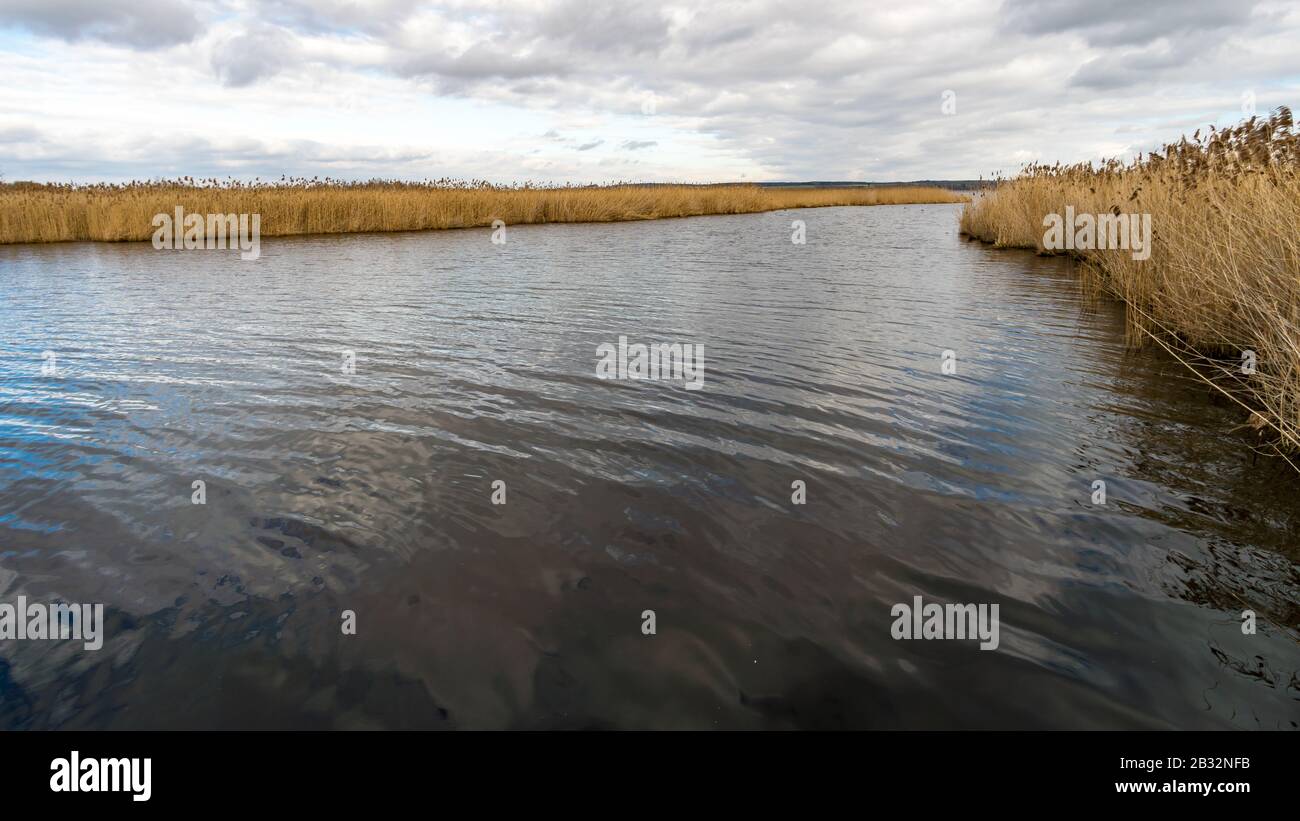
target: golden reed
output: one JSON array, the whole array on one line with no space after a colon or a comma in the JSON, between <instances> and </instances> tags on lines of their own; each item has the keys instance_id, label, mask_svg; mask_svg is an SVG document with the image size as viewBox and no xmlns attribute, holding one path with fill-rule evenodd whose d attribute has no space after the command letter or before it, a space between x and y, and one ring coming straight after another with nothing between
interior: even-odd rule
<instances>
[{"instance_id":1,"label":"golden reed","mask_svg":"<svg viewBox=\"0 0 1300 821\"><path fill-rule=\"evenodd\" d=\"M1121 248L1077 248L1069 252L1082 260L1086 278L1126 303L1132 341L1160 344L1218 390L1247 409L1251 426L1271 433L1271 440L1292 452L1300 447L1300 138L1288 109L1280 108L1266 118L1252 118L1234 127L1191 136L1126 164L1034 165L976 198L963 209L960 226L963 234L1001 246L1031 248L1047 254L1048 226L1069 208L1077 214L1149 216L1152 240L1148 258Z\"/></svg>"},{"instance_id":2,"label":"golden reed","mask_svg":"<svg viewBox=\"0 0 1300 821\"><path fill-rule=\"evenodd\" d=\"M183 179L172 181L90 185L45 185L29 183L0 184L0 244L86 240L105 241L135 241L151 239L155 214L171 214L178 207L191 214L261 214L261 236L426 230L489 226L497 219L508 225L561 222L604 222L720 214L735 214L820 206L935 203L961 202L966 197L941 188L897 186L813 188L776 188L747 185L694 186L625 184L585 187L498 186L476 181L443 180L414 183L379 181L348 183L331 180L288 179L273 183Z\"/></svg>"}]
</instances>

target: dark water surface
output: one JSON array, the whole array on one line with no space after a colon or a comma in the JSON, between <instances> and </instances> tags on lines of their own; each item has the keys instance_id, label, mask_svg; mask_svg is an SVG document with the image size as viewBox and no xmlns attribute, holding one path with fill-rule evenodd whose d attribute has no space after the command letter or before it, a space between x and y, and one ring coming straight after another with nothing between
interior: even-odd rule
<instances>
[{"instance_id":1,"label":"dark water surface","mask_svg":"<svg viewBox=\"0 0 1300 821\"><path fill-rule=\"evenodd\" d=\"M892 206L616 224L513 227L500 247L486 230L265 240L256 263L225 252L158 252L147 244L0 246L0 599L105 603L105 647L91 653L72 641L0 641L0 728L148 727L1295 728L1300 720L1299 484L1285 465L1253 456L1239 416L1156 353L1126 351L1120 309L1086 301L1068 264L959 240L954 206ZM1002 645L988 652L967 641L894 641L890 608L917 595L936 602L999 603ZM596 379L596 347L625 335L638 341L704 344L705 387ZM1240 612L1258 612L1259 633L1242 635ZM807 221L807 245L789 242L794 218ZM957 352L957 375L939 372L944 349ZM807 505L791 504L792 481L807 482ZM357 635L341 633L341 611L356 612ZM1091 503L1093 480L1107 481L1107 504ZM193 481L206 481L207 505L191 504ZM40 374L45 350L57 353L57 375ZM657 635L641 634L645 609L656 611ZM506 482L507 504L491 504L493 481ZM342 351L356 352L356 374L341 373Z\"/></svg>"}]
</instances>

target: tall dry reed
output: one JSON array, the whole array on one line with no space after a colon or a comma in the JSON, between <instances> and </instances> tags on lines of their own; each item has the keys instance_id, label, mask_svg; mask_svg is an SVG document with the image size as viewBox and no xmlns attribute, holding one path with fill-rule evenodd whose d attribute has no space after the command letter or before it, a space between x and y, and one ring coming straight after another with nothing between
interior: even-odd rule
<instances>
[{"instance_id":1,"label":"tall dry reed","mask_svg":"<svg viewBox=\"0 0 1300 821\"><path fill-rule=\"evenodd\" d=\"M815 188L775 188L746 185L707 186L626 184L589 187L494 186L486 183L443 180L420 183L378 181L349 183L327 180L290 179L272 183L184 179L172 181L101 185L42 185L27 183L0 185L0 244L81 240L114 241L148 240L155 230L152 223L155 214L172 214L178 205L188 214L260 214L262 236L422 230L488 226L498 219L509 225L557 222L599 222L755 212L821 206L960 202L966 197L940 188L898 186Z\"/></svg>"},{"instance_id":2,"label":"tall dry reed","mask_svg":"<svg viewBox=\"0 0 1300 821\"><path fill-rule=\"evenodd\" d=\"M1209 129L1128 163L1032 166L966 205L961 218L962 233L1000 246L1034 248L1045 254L1046 216L1073 206L1076 213L1151 214L1153 238L1150 259L1136 260L1128 250L1076 250L1089 277L1126 303L1132 340L1163 346L1212 384L1249 410L1251 426L1267 430L1290 451L1300 448L1300 140L1289 110L1281 108L1266 118L1253 118L1227 130ZM1256 373L1242 373L1245 351L1255 352Z\"/></svg>"}]
</instances>

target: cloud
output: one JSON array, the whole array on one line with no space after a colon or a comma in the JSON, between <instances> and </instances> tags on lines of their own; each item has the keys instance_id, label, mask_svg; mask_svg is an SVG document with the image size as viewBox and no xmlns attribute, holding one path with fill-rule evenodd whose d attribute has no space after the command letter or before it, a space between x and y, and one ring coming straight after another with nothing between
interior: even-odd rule
<instances>
[{"instance_id":1,"label":"cloud","mask_svg":"<svg viewBox=\"0 0 1300 821\"><path fill-rule=\"evenodd\" d=\"M536 16L525 15L506 25L509 37L536 37L552 43L565 43L579 51L605 54L618 53L655 56L670 44L670 24L667 12L648 3L620 4L589 0L567 0L549 4Z\"/></svg>"},{"instance_id":2,"label":"cloud","mask_svg":"<svg viewBox=\"0 0 1300 821\"><path fill-rule=\"evenodd\" d=\"M25 126L12 126L6 127L0 126L0 144L27 143L34 142L40 139L41 135L37 129Z\"/></svg>"},{"instance_id":3,"label":"cloud","mask_svg":"<svg viewBox=\"0 0 1300 821\"><path fill-rule=\"evenodd\" d=\"M75 146L88 163L124 168L121 142L146 139L180 164L194 132L266 153L258 169L314 161L342 168L315 148L295 157L280 151L298 139L336 147L359 172L383 171L384 151L394 152L386 173L479 174L492 156L502 163L490 176L585 181L610 159L650 179L899 179L976 177L1036 159L1070 162L1153 148L1205 122L1237 118L1244 90L1256 92L1260 111L1297 100L1293 45L1300 37L1300 8L1258 0L1098 0L1086 4L1057 0L911 0L903 6L819 1L793 16L783 0L709 3L494 0L378 0L364 5L348 0L139 0L0 0L0 24L28 33L0 57L0 108L9 124L37 129L55 146ZM167 78L169 106L114 109L111 98L156 99L160 78ZM615 152L599 151L601 134L619 134ZM955 91L955 115L941 108L946 90ZM99 144L82 139L88 133L112 134Z\"/></svg>"},{"instance_id":4,"label":"cloud","mask_svg":"<svg viewBox=\"0 0 1300 821\"><path fill-rule=\"evenodd\" d=\"M328 174L348 178L374 176L388 169L402 169L406 175L417 175L438 159L437 152L418 146L340 146L313 140L216 139L201 135L142 136L121 141L108 134L92 132L61 139L21 129L0 129L0 142L25 142L25 160L55 177L70 175L81 179L170 177L191 175L202 178L227 176L272 178L284 174L307 176ZM22 175L7 173L6 177L15 179Z\"/></svg>"},{"instance_id":5,"label":"cloud","mask_svg":"<svg viewBox=\"0 0 1300 821\"><path fill-rule=\"evenodd\" d=\"M157 49L190 42L200 33L199 5L181 0L3 0L0 4L0 25L22 28L44 36L56 37L67 41L94 40L145 50Z\"/></svg>"},{"instance_id":6,"label":"cloud","mask_svg":"<svg viewBox=\"0 0 1300 821\"><path fill-rule=\"evenodd\" d=\"M421 4L421 0L370 0L366 3L359 3L354 0L259 0L257 12L261 19L299 31L316 34L342 34L355 33L380 34L396 30L415 13Z\"/></svg>"},{"instance_id":7,"label":"cloud","mask_svg":"<svg viewBox=\"0 0 1300 821\"><path fill-rule=\"evenodd\" d=\"M563 76L571 70L563 60L545 53L519 52L494 42L477 42L455 55L449 55L438 50L423 51L405 55L393 61L392 67L399 75L407 77L432 77L452 81L448 84L458 88L472 81L491 81L503 79L531 79Z\"/></svg>"},{"instance_id":8,"label":"cloud","mask_svg":"<svg viewBox=\"0 0 1300 821\"><path fill-rule=\"evenodd\" d=\"M1259 0L1124 0L1090 0L1084 3L1073 0L1007 0L1002 9L1004 25L1008 28L1034 35L1070 33L1083 37L1090 45L1101 47L1120 47L1146 44L1154 40L1194 32L1217 32L1223 34L1247 24Z\"/></svg>"},{"instance_id":9,"label":"cloud","mask_svg":"<svg viewBox=\"0 0 1300 821\"><path fill-rule=\"evenodd\" d=\"M243 87L276 74L287 66L297 63L300 57L299 49L294 39L282 29L267 26L235 34L220 41L213 50L211 64L222 84L231 87Z\"/></svg>"}]
</instances>

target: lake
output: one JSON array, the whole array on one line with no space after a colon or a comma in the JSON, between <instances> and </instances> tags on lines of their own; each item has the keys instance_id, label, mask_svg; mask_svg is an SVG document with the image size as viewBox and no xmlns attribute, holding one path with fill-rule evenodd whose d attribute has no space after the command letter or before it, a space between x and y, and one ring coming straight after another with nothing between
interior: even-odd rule
<instances>
[{"instance_id":1,"label":"lake","mask_svg":"<svg viewBox=\"0 0 1300 821\"><path fill-rule=\"evenodd\" d=\"M1253 450L1240 413L1158 351L1126 348L1122 307L1086 294L1070 261L996 249L958 238L956 205L819 209L632 223L509 227L502 245L486 230L264 239L256 262L227 251L156 251L147 243L0 247L0 601L103 603L103 648L36 638L0 641L0 728L1297 728L1300 676L1300 498L1293 469ZM999 605L1000 643L893 638L893 607L922 601ZM703 345L703 383L598 378L599 347L634 342ZM792 220L806 222L806 244L792 243ZM1257 631L1243 633L1243 610L1257 614Z\"/></svg>"}]
</instances>

